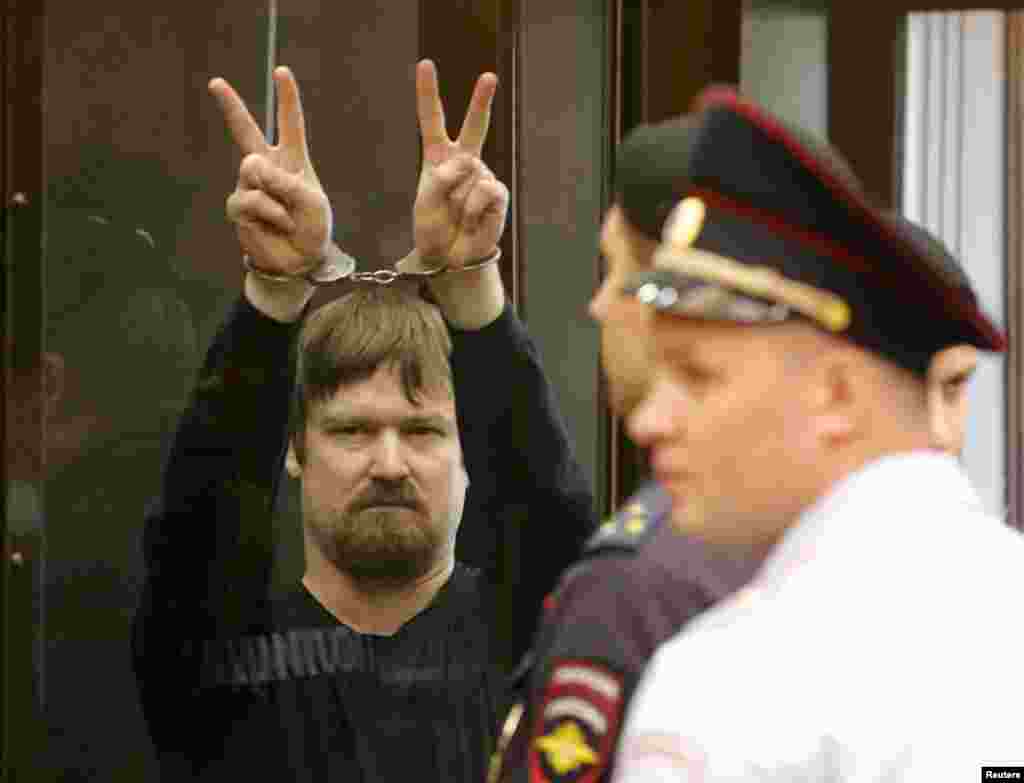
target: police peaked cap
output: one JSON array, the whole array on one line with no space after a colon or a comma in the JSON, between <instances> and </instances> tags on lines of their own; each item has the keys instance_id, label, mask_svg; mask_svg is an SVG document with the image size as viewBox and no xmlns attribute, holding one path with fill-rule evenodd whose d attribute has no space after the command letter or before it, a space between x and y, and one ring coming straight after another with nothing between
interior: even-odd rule
<instances>
[{"instance_id":1,"label":"police peaked cap","mask_svg":"<svg viewBox=\"0 0 1024 783\"><path fill-rule=\"evenodd\" d=\"M629 222L642 233L662 243L655 257L655 268L628 282L627 290L660 310L698 318L761 324L801 316L917 373L924 374L934 353L949 345L965 343L993 351L1004 351L1007 339L982 310L959 264L936 238L906 220L871 205L848 165L835 151L803 129L791 127L728 88L711 87L698 96L693 113L657 125L639 126L620 146L616 169L616 200Z\"/></svg>"}]
</instances>

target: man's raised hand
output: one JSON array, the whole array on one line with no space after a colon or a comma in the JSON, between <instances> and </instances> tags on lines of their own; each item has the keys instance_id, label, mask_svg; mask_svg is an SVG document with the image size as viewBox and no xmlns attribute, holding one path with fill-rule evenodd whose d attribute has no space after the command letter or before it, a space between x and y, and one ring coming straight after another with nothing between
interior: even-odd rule
<instances>
[{"instance_id":1,"label":"man's raised hand","mask_svg":"<svg viewBox=\"0 0 1024 783\"><path fill-rule=\"evenodd\" d=\"M240 97L223 78L212 79L208 87L219 103L230 132L243 155L236 190L227 198L227 216L235 225L242 248L256 266L272 274L296 276L305 274L318 267L329 251L332 228L331 208L310 159L298 86L289 68L279 67L273 72L278 94L279 144L270 145Z\"/></svg>"},{"instance_id":2,"label":"man's raised hand","mask_svg":"<svg viewBox=\"0 0 1024 783\"><path fill-rule=\"evenodd\" d=\"M491 73L482 74L477 81L459 136L454 141L449 138L434 65L430 60L418 62L416 74L417 105L423 148L423 161L414 208L414 235L416 248L421 259L436 261L456 268L491 255L497 247L505 226L509 198L508 189L496 179L480 158L489 127L492 100L497 87L497 77Z\"/></svg>"}]
</instances>

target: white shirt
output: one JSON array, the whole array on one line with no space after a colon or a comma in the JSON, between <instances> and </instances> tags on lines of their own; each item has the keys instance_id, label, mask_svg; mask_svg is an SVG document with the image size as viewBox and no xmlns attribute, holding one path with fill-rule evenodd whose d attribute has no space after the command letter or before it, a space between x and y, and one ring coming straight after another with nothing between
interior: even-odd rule
<instances>
[{"instance_id":1,"label":"white shirt","mask_svg":"<svg viewBox=\"0 0 1024 783\"><path fill-rule=\"evenodd\" d=\"M656 653L632 702L618 756L616 783L639 781L849 781L980 781L982 765L1024 765L1024 537L983 511L981 502L955 460L935 453L918 452L881 459L843 480L789 529L748 587L692 623Z\"/></svg>"}]
</instances>

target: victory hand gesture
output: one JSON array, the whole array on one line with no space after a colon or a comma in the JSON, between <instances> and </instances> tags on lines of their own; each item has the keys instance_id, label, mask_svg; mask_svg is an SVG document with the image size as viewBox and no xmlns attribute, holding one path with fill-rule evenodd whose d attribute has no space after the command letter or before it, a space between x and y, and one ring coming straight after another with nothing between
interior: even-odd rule
<instances>
[{"instance_id":1,"label":"victory hand gesture","mask_svg":"<svg viewBox=\"0 0 1024 783\"><path fill-rule=\"evenodd\" d=\"M329 202L313 168L307 144L304 117L297 83L289 68L279 67L273 72L278 94L279 144L269 144L241 98L223 78L210 81L209 89L219 103L231 134L243 155L236 189L227 200L227 216L235 225L242 248L257 268L276 275L301 276L317 268L329 252L332 229L332 215Z\"/></svg>"},{"instance_id":2,"label":"victory hand gesture","mask_svg":"<svg viewBox=\"0 0 1024 783\"><path fill-rule=\"evenodd\" d=\"M476 84L465 119L457 139L452 141L447 134L443 105L440 97L435 66L430 60L424 60L417 64L416 79L418 114L423 146L423 161L414 208L414 238L419 257L431 265L446 265L457 268L490 256L496 249L504 229L509 199L508 189L496 179L480 158L488 130L492 102L497 86L497 77L491 73L481 75Z\"/></svg>"}]
</instances>

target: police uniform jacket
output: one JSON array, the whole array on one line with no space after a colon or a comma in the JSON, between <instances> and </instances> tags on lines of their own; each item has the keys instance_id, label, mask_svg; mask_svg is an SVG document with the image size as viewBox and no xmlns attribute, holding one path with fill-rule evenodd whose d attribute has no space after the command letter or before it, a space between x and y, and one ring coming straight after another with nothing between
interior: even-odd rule
<instances>
[{"instance_id":1,"label":"police uniform jacket","mask_svg":"<svg viewBox=\"0 0 1024 783\"><path fill-rule=\"evenodd\" d=\"M501 781L568 781L588 783L610 779L624 713L640 675L657 646L676 633L688 621L741 586L751 575L752 567L744 561L712 556L698 540L675 531L670 522L671 500L660 486L652 482L641 489L598 529L586 546L583 559L564 576L557 590L546 602L544 619L531 652L522 709L509 744L501 759Z\"/></svg>"}]
</instances>

